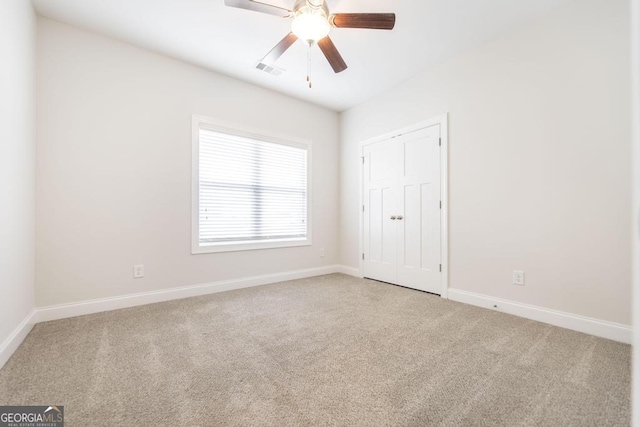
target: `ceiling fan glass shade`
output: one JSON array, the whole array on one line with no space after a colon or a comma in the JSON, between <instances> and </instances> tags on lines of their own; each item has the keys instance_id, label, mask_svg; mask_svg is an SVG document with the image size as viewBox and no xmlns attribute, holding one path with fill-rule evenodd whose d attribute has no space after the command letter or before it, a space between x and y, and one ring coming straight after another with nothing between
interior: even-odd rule
<instances>
[{"instance_id":1,"label":"ceiling fan glass shade","mask_svg":"<svg viewBox=\"0 0 640 427\"><path fill-rule=\"evenodd\" d=\"M327 36L329 34L331 27L323 10L314 10L308 7L302 7L296 14L292 22L292 32L300 39L310 44L315 43Z\"/></svg>"}]
</instances>

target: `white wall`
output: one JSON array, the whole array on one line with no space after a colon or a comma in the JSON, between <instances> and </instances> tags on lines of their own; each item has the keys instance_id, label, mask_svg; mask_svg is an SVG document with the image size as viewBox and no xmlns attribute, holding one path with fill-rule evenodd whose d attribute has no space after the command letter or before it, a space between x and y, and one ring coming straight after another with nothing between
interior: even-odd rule
<instances>
[{"instance_id":1,"label":"white wall","mask_svg":"<svg viewBox=\"0 0 640 427\"><path fill-rule=\"evenodd\" d=\"M38 54L38 177L36 305L43 306L108 297L335 264L338 258L336 213L338 196L338 115L333 112L119 42L39 17ZM193 113L313 141L313 246L309 247L198 255L191 255L191 117ZM132 279L133 264L145 264L145 279ZM320 248L326 249L326 256L320 259Z\"/></svg>"},{"instance_id":2,"label":"white wall","mask_svg":"<svg viewBox=\"0 0 640 427\"><path fill-rule=\"evenodd\" d=\"M34 305L35 210L35 15L29 1L19 0L2 0L0 4L0 345L4 342L33 309Z\"/></svg>"},{"instance_id":3,"label":"white wall","mask_svg":"<svg viewBox=\"0 0 640 427\"><path fill-rule=\"evenodd\" d=\"M358 267L360 142L449 111L450 115L450 287L542 307L629 325L631 321L630 201L629 44L628 2L624 0L586 0L577 2L408 81L369 102L341 114L341 262L349 266ZM511 285L513 269L526 271L526 287Z\"/></svg>"},{"instance_id":4,"label":"white wall","mask_svg":"<svg viewBox=\"0 0 640 427\"><path fill-rule=\"evenodd\" d=\"M634 320L633 357L634 368L633 373L633 426L640 426L640 350L640 302L640 0L632 0L631 4L632 8L631 13L632 27L631 31L632 47L632 70L633 84L632 99L633 107L632 112L633 128L634 132L632 165L633 169L633 207L632 211L633 231L633 256L634 278L634 302L633 316Z\"/></svg>"}]
</instances>

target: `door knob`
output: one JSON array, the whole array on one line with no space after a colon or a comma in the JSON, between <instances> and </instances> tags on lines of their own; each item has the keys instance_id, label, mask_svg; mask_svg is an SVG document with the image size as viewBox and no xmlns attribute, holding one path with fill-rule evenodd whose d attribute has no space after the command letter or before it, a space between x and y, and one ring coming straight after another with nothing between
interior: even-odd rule
<instances>
[{"instance_id":1,"label":"door knob","mask_svg":"<svg viewBox=\"0 0 640 427\"><path fill-rule=\"evenodd\" d=\"M392 220L396 220L397 217L394 215L393 215L389 218Z\"/></svg>"},{"instance_id":2,"label":"door knob","mask_svg":"<svg viewBox=\"0 0 640 427\"><path fill-rule=\"evenodd\" d=\"M398 215L397 218L399 220L403 220L404 217L402 215Z\"/></svg>"}]
</instances>

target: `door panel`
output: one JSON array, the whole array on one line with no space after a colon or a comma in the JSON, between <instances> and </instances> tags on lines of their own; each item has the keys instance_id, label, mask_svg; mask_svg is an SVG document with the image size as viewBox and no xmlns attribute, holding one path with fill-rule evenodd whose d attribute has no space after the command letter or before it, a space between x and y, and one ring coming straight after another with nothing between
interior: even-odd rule
<instances>
[{"instance_id":1,"label":"door panel","mask_svg":"<svg viewBox=\"0 0 640 427\"><path fill-rule=\"evenodd\" d=\"M432 236L433 231L428 226L424 227L421 226L421 236L420 243L421 261L420 265L422 269L433 270L435 266L434 261L437 262L439 269L439 247L434 252L433 247L433 242L439 242L439 236ZM421 184L421 208L422 224L429 224L429 213L432 207L432 202L431 198L432 194L431 188L431 184Z\"/></svg>"},{"instance_id":2,"label":"door panel","mask_svg":"<svg viewBox=\"0 0 640 427\"><path fill-rule=\"evenodd\" d=\"M396 162L397 151L392 143L388 141L370 145L364 148L364 210L364 245L365 261L363 265L365 277L374 278L381 281L392 282L396 279L397 247L397 231L394 223L390 218L394 211L397 204L397 196L394 189L395 181L394 170Z\"/></svg>"},{"instance_id":3,"label":"door panel","mask_svg":"<svg viewBox=\"0 0 640 427\"><path fill-rule=\"evenodd\" d=\"M396 247L395 243L396 239L396 228L394 223L390 219L394 212L396 203L393 192L391 188L382 188L382 216L381 220L382 236L382 262L395 265L396 261Z\"/></svg>"},{"instance_id":4,"label":"door panel","mask_svg":"<svg viewBox=\"0 0 640 427\"><path fill-rule=\"evenodd\" d=\"M398 255L397 284L439 294L441 293L440 252L440 168L439 126L433 126L399 138L404 154L404 173L401 178L403 190L401 194L402 219L402 231L398 233Z\"/></svg>"},{"instance_id":5,"label":"door panel","mask_svg":"<svg viewBox=\"0 0 640 427\"><path fill-rule=\"evenodd\" d=\"M378 146L372 148L369 155L369 181L373 184L385 182L389 182L391 175L391 170L393 166L388 159L394 155L394 151L392 145L385 143L383 143Z\"/></svg>"},{"instance_id":6,"label":"door panel","mask_svg":"<svg viewBox=\"0 0 640 427\"><path fill-rule=\"evenodd\" d=\"M403 144L404 162L404 178L414 177L420 179L420 177L425 177L429 175L429 171L427 169L426 159L429 154L428 146L422 142L425 140L419 136L421 135L412 135L410 140L408 135L406 142L399 141Z\"/></svg>"},{"instance_id":7,"label":"door panel","mask_svg":"<svg viewBox=\"0 0 640 427\"><path fill-rule=\"evenodd\" d=\"M363 147L364 169L363 173L364 189L364 255L363 270L366 277L440 294L442 290L440 267L441 260L440 175L440 127L437 125Z\"/></svg>"},{"instance_id":8,"label":"door panel","mask_svg":"<svg viewBox=\"0 0 640 427\"><path fill-rule=\"evenodd\" d=\"M419 185L404 185L404 219L399 226L402 227L402 234L404 234L404 246L401 252L404 255L401 261L403 268L421 268L422 262L422 232L411 232L414 230L422 230L423 221L422 214L421 190Z\"/></svg>"},{"instance_id":9,"label":"door panel","mask_svg":"<svg viewBox=\"0 0 640 427\"><path fill-rule=\"evenodd\" d=\"M368 211L369 217L369 240L370 244L368 249L369 259L374 262L378 262L382 261L382 252L383 248L382 244L383 240L382 235L382 191L378 188L369 190L370 199L369 203L370 207Z\"/></svg>"}]
</instances>

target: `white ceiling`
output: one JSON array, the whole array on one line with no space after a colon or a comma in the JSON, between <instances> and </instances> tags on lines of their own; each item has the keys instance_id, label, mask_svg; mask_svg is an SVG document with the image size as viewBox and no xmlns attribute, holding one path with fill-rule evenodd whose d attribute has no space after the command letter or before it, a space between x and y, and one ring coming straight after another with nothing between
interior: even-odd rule
<instances>
[{"instance_id":1,"label":"white ceiling","mask_svg":"<svg viewBox=\"0 0 640 427\"><path fill-rule=\"evenodd\" d=\"M274 76L255 69L255 64L290 31L290 20L246 10L226 7L223 0L32 0L39 14L133 44L338 111L354 106L436 64L549 12L572 0L326 0L332 12L395 12L397 16L396 28L390 31L333 28L330 35L349 67L344 73L334 74L317 46L312 49L312 68L313 90L306 86L306 46L299 41L283 55L276 65L287 70L281 76ZM262 0L290 8L295 0Z\"/></svg>"}]
</instances>

